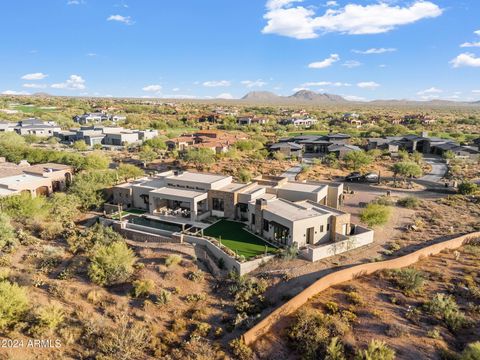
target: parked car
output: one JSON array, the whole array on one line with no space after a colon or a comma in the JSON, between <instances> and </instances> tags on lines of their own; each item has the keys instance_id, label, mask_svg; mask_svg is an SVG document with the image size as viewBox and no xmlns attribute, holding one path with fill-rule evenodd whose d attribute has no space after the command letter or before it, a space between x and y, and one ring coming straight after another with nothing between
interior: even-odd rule
<instances>
[{"instance_id":1,"label":"parked car","mask_svg":"<svg viewBox=\"0 0 480 360\"><path fill-rule=\"evenodd\" d=\"M374 173L368 173L363 176L365 182L371 182L373 183L378 182L379 178L378 174Z\"/></svg>"},{"instance_id":2,"label":"parked car","mask_svg":"<svg viewBox=\"0 0 480 360\"><path fill-rule=\"evenodd\" d=\"M363 180L362 178L363 178L360 172L353 172L351 173L345 177L345 181L352 182L359 182Z\"/></svg>"}]
</instances>

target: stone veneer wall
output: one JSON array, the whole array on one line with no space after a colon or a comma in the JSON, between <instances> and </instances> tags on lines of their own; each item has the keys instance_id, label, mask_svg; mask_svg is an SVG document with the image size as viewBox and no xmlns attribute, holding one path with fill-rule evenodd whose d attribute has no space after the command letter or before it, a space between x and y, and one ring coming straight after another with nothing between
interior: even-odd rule
<instances>
[{"instance_id":1,"label":"stone veneer wall","mask_svg":"<svg viewBox=\"0 0 480 360\"><path fill-rule=\"evenodd\" d=\"M419 261L421 258L437 254L446 249L455 249L460 247L469 241L480 237L480 232L475 232L429 246L404 256L390 260L381 262L362 264L328 274L318 280L287 302L278 308L252 328L243 334L242 338L246 345L250 345L270 330L274 324L282 318L291 314L308 301L312 297L332 286L351 280L361 275L367 275L383 269L394 269L409 266Z\"/></svg>"},{"instance_id":2,"label":"stone veneer wall","mask_svg":"<svg viewBox=\"0 0 480 360\"><path fill-rule=\"evenodd\" d=\"M228 192L217 190L209 190L208 199L208 206L210 210L213 210L213 198L218 198L224 200L224 216L231 219L235 219L235 208L237 201L237 193L233 192Z\"/></svg>"}]
</instances>

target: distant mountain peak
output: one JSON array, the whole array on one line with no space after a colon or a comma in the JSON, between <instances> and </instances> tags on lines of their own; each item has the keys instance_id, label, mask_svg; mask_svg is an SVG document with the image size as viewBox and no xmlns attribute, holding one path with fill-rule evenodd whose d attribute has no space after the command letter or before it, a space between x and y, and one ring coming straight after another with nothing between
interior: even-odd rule
<instances>
[{"instance_id":1,"label":"distant mountain peak","mask_svg":"<svg viewBox=\"0 0 480 360\"><path fill-rule=\"evenodd\" d=\"M245 100L271 100L279 98L280 97L272 92L266 91L253 91L248 93L240 99Z\"/></svg>"}]
</instances>

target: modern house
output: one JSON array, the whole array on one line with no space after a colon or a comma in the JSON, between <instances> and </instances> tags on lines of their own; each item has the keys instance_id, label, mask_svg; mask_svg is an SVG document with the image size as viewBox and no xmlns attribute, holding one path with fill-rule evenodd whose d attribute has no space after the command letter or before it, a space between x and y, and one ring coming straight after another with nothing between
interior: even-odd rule
<instances>
[{"instance_id":1,"label":"modern house","mask_svg":"<svg viewBox=\"0 0 480 360\"><path fill-rule=\"evenodd\" d=\"M274 144L269 147L270 152L274 153L276 152L281 153L287 158L293 158L291 157L301 158L303 155L303 145L292 142L280 142Z\"/></svg>"},{"instance_id":2,"label":"modern house","mask_svg":"<svg viewBox=\"0 0 480 360\"><path fill-rule=\"evenodd\" d=\"M448 151L452 152L456 157L463 158L478 159L480 156L480 151L471 146L461 145L452 140L428 136L428 135L425 131L420 135L411 134L403 136L388 137L382 138L372 138L368 139L367 149L386 149L393 153L403 150L410 152L416 151L425 154L432 154L442 156Z\"/></svg>"},{"instance_id":3,"label":"modern house","mask_svg":"<svg viewBox=\"0 0 480 360\"><path fill-rule=\"evenodd\" d=\"M39 119L33 118L28 118L15 123L9 122L0 122L0 132L10 132L14 131L20 135L33 135L43 137L47 137L54 136L55 132L61 131L61 128L55 122L51 121L47 122Z\"/></svg>"},{"instance_id":4,"label":"modern house","mask_svg":"<svg viewBox=\"0 0 480 360\"><path fill-rule=\"evenodd\" d=\"M174 222L183 220L195 224L211 217L223 218L243 222L250 230L272 243L282 246L296 245L302 247L309 245L314 246L346 239L356 233L358 227L350 223L350 215L338 210L343 200L343 183L295 182L283 177L260 177L247 184L233 182L232 177L214 174L173 171L168 171L154 176L119 185L112 188L112 204L128 208L144 209L151 216L164 221Z\"/></svg>"},{"instance_id":5,"label":"modern house","mask_svg":"<svg viewBox=\"0 0 480 360\"><path fill-rule=\"evenodd\" d=\"M92 123L97 123L101 122L108 121L116 122L121 120L125 120L126 118L125 116L117 115L112 115L105 112L93 112L91 113L85 113L81 115L77 115L73 117L73 120L77 123L82 125L86 125Z\"/></svg>"},{"instance_id":6,"label":"modern house","mask_svg":"<svg viewBox=\"0 0 480 360\"><path fill-rule=\"evenodd\" d=\"M278 149L284 149L285 152L288 152L288 147L293 146L284 144L296 144L302 147L303 157L321 157L330 153L334 153L341 157L347 152L352 151L360 150L360 148L347 144L350 137L349 135L337 133L339 134L329 134L320 136L316 135L303 135L287 138L280 139L279 142L270 146L270 151L278 151Z\"/></svg>"},{"instance_id":7,"label":"modern house","mask_svg":"<svg viewBox=\"0 0 480 360\"><path fill-rule=\"evenodd\" d=\"M247 138L242 134L233 134L217 130L201 130L192 134L184 134L179 137L170 139L165 142L170 151L176 150L182 152L186 151L191 148L206 148L210 149L216 153L222 153L228 151L228 149L238 141Z\"/></svg>"},{"instance_id":8,"label":"modern house","mask_svg":"<svg viewBox=\"0 0 480 360\"><path fill-rule=\"evenodd\" d=\"M12 163L6 162L2 158L0 161L0 197L15 195L26 192L33 196L43 195L47 196L56 191L63 191L71 182L73 174L73 170L70 166L59 164L51 163L31 165L24 161L17 165Z\"/></svg>"},{"instance_id":9,"label":"modern house","mask_svg":"<svg viewBox=\"0 0 480 360\"><path fill-rule=\"evenodd\" d=\"M263 118L254 116L243 116L237 118L237 123L240 125L252 125L256 124L259 125L263 125L267 124L269 120L267 118Z\"/></svg>"},{"instance_id":10,"label":"modern house","mask_svg":"<svg viewBox=\"0 0 480 360\"><path fill-rule=\"evenodd\" d=\"M287 119L283 119L278 122L282 125L292 125L296 127L302 127L309 128L314 125L318 123L318 120L313 118L291 118Z\"/></svg>"}]
</instances>

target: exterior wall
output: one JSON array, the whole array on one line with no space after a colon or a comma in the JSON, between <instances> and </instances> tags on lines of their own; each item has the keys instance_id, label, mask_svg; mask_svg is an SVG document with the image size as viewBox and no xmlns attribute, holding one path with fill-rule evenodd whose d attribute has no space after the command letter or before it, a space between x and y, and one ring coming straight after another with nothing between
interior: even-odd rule
<instances>
[{"instance_id":1,"label":"exterior wall","mask_svg":"<svg viewBox=\"0 0 480 360\"><path fill-rule=\"evenodd\" d=\"M331 273L319 279L299 294L278 308L252 328L243 334L242 338L246 345L250 345L260 338L266 333L282 318L291 314L308 301L312 297L332 286L340 284L353 279L361 275L367 275L383 269L394 269L409 266L419 261L421 258L437 254L446 249L455 249L460 247L470 240L480 237L480 232L470 234L458 237L454 239L432 245L407 255L394 259L381 262L371 263L359 265Z\"/></svg>"},{"instance_id":2,"label":"exterior wall","mask_svg":"<svg viewBox=\"0 0 480 360\"><path fill-rule=\"evenodd\" d=\"M306 200L311 200L317 203L326 197L328 192L326 185L320 192L314 192L316 193L308 192L282 189L282 188L277 189L277 197L294 202Z\"/></svg>"},{"instance_id":3,"label":"exterior wall","mask_svg":"<svg viewBox=\"0 0 480 360\"><path fill-rule=\"evenodd\" d=\"M237 203L238 194L234 192L228 192L217 190L209 190L208 195L208 209L212 210L212 216L226 217L230 219L235 219L235 207ZM224 203L224 209L223 213L218 212L213 209L213 198L223 199Z\"/></svg>"},{"instance_id":4,"label":"exterior wall","mask_svg":"<svg viewBox=\"0 0 480 360\"><path fill-rule=\"evenodd\" d=\"M350 233L351 226L350 225L350 218L351 218L350 214L346 213L346 214L337 215L331 217L331 235L330 240L333 242L338 241L339 237L339 234L344 235L344 236ZM346 225L346 227L343 226Z\"/></svg>"},{"instance_id":5,"label":"exterior wall","mask_svg":"<svg viewBox=\"0 0 480 360\"><path fill-rule=\"evenodd\" d=\"M314 227L314 236L313 240L315 244L326 242L330 240L330 236L332 229L327 230L330 219L333 216L327 215L322 216L317 217L304 219L293 222L293 241L297 243L299 248L308 245L307 240L307 229ZM323 232L321 232L321 228L323 225Z\"/></svg>"},{"instance_id":6,"label":"exterior wall","mask_svg":"<svg viewBox=\"0 0 480 360\"><path fill-rule=\"evenodd\" d=\"M133 205L132 188L130 187L114 187L112 190L112 194L113 198L112 200L113 204L121 204L126 206L129 207Z\"/></svg>"},{"instance_id":7,"label":"exterior wall","mask_svg":"<svg viewBox=\"0 0 480 360\"><path fill-rule=\"evenodd\" d=\"M343 184L334 184L338 186L328 186L328 190L327 201L326 205L333 208L338 209L341 204L340 205L341 200L339 199L343 196L343 192L344 188Z\"/></svg>"}]
</instances>

